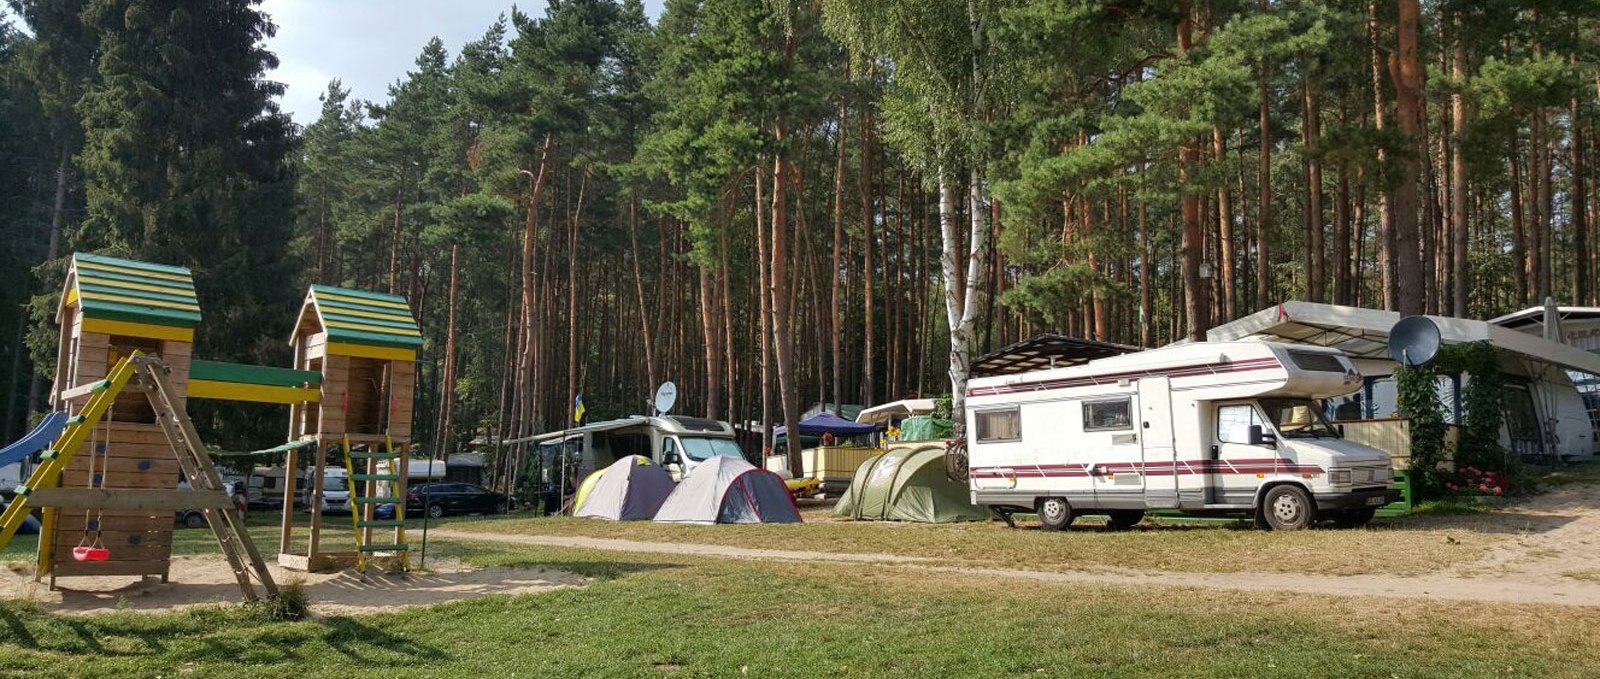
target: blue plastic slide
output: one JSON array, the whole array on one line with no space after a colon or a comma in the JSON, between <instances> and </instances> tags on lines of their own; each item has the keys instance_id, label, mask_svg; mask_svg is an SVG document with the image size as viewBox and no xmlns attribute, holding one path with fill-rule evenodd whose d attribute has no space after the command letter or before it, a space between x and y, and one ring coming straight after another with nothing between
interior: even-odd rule
<instances>
[{"instance_id":1,"label":"blue plastic slide","mask_svg":"<svg viewBox=\"0 0 1600 679\"><path fill-rule=\"evenodd\" d=\"M28 434L16 442L0 450L0 468L16 463L41 450L57 439L65 428L68 418L68 413L58 411L50 414Z\"/></svg>"}]
</instances>

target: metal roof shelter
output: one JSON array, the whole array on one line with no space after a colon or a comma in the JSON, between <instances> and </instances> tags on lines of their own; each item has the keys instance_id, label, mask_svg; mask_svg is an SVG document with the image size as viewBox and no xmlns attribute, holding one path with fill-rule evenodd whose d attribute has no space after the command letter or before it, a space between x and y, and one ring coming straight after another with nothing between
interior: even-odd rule
<instances>
[{"instance_id":1,"label":"metal roof shelter","mask_svg":"<svg viewBox=\"0 0 1600 679\"><path fill-rule=\"evenodd\" d=\"M982 377L1020 373L1052 368L1076 366L1094 360L1140 351L1140 347L1083 339L1057 334L1045 333L999 349L977 358L972 365L970 371L972 377Z\"/></svg>"},{"instance_id":2,"label":"metal roof shelter","mask_svg":"<svg viewBox=\"0 0 1600 679\"><path fill-rule=\"evenodd\" d=\"M1316 303L1288 301L1207 331L1207 341L1229 341L1249 338L1324 346L1337 348L1354 357L1389 359L1387 344L1390 330L1402 317L1398 312ZM1487 341L1498 351L1515 355L1522 359L1551 364L1572 370L1600 374L1600 355L1484 321L1440 316L1427 316L1438 325L1444 344Z\"/></svg>"},{"instance_id":3,"label":"metal roof shelter","mask_svg":"<svg viewBox=\"0 0 1600 679\"><path fill-rule=\"evenodd\" d=\"M1488 323L1510 328L1523 328L1529 326L1542 326L1544 322L1545 307L1535 306L1488 320ZM1600 307L1561 306L1556 308L1556 312L1562 321L1600 319Z\"/></svg>"}]
</instances>

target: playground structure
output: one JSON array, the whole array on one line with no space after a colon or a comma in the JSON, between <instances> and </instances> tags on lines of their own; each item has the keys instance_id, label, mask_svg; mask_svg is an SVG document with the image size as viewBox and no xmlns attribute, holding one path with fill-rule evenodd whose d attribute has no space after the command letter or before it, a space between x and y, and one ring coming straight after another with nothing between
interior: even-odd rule
<instances>
[{"instance_id":1,"label":"playground structure","mask_svg":"<svg viewBox=\"0 0 1600 679\"><path fill-rule=\"evenodd\" d=\"M0 451L0 455L20 460L38 453L39 463L0 522L0 546L9 540L33 507L44 508L36 575L55 584L58 577L120 575L169 577L175 509L202 509L235 570L247 599L255 598L249 579L252 570L270 593L275 589L228 498L185 411L188 398L290 405L291 424L286 466L296 470L300 451L315 446L308 476L314 481L309 541L303 549L293 543L295 483L288 474L278 562L286 567L320 571L367 565L369 556L386 568L408 568L404 530L405 466L409 445L415 352L421 337L404 297L318 286L308 292L292 340L297 370L192 359L193 333L202 318L190 271L184 268L79 253L72 257L56 318L61 330L50 416L26 438ZM329 552L322 543L321 480L329 462L351 469L363 459L366 474L351 473L351 505L363 511L346 520L355 528L355 548ZM395 501L396 517L388 522L371 520L376 504ZM371 464L388 458L395 474L375 474ZM388 481L393 497L372 497L378 481ZM377 528L392 528L392 537L377 538ZM192 490L177 490L179 479L187 480Z\"/></svg>"}]
</instances>

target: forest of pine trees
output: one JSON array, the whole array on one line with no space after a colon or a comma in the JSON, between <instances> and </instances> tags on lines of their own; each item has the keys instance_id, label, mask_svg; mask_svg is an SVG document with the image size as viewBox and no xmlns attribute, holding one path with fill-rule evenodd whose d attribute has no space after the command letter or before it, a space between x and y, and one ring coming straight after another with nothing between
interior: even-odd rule
<instances>
[{"instance_id":1,"label":"forest of pine trees","mask_svg":"<svg viewBox=\"0 0 1600 679\"><path fill-rule=\"evenodd\" d=\"M1543 301L1595 305L1600 199L1600 4L1585 0L674 0L655 18L636 0L551 0L542 11L513 9L454 54L435 38L381 101L356 100L338 80L328 83L319 116L301 128L278 111L264 39L274 28L255 3L160 0L12 0L0 32L0 271L9 438L37 408L56 333L49 327L66 255L83 249L193 267L206 315L197 352L209 357L285 366L289 326L307 283L339 284L407 295L424 329L418 396L418 441L430 452L548 430L571 420L574 394L583 393L591 420L642 412L656 383L675 379L683 413L784 424L814 402L873 404L914 395L960 394L969 357L1044 332L1155 347L1290 299L1483 318ZM223 447L269 446L282 439L286 414L267 407L211 406L195 414Z\"/></svg>"}]
</instances>

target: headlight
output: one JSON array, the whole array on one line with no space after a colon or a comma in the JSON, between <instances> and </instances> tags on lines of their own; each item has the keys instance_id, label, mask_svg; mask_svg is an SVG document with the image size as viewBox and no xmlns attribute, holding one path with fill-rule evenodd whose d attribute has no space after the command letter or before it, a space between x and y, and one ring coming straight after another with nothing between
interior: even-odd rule
<instances>
[{"instance_id":1,"label":"headlight","mask_svg":"<svg viewBox=\"0 0 1600 679\"><path fill-rule=\"evenodd\" d=\"M1345 469L1337 469L1330 472L1330 483L1337 485L1349 485L1351 482L1351 470Z\"/></svg>"}]
</instances>

